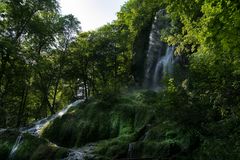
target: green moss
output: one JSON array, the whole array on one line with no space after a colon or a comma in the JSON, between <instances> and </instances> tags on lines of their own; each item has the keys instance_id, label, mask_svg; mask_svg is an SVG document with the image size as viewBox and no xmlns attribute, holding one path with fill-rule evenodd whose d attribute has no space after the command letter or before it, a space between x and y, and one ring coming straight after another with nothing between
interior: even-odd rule
<instances>
[{"instance_id":1,"label":"green moss","mask_svg":"<svg viewBox=\"0 0 240 160\"><path fill-rule=\"evenodd\" d=\"M134 135L132 134L128 135L124 135L117 138L110 139L108 140L102 141L98 143L94 152L94 154L101 155L105 155L106 157L113 158L123 158L127 156L128 149L129 143L129 142L133 141L134 137Z\"/></svg>"},{"instance_id":2,"label":"green moss","mask_svg":"<svg viewBox=\"0 0 240 160\"><path fill-rule=\"evenodd\" d=\"M126 95L126 97L119 96L111 99L112 102L111 105L103 99L95 102L91 101L79 107L72 110L62 117L57 119L50 124L43 132L43 136L47 138L51 141L59 145L68 147L81 146L87 143L117 137L120 135L133 133L135 129L134 125L138 124L135 120L135 115L139 115L138 120L140 125L138 127L142 126L140 120L148 119L140 115L144 115L146 110L141 110L137 108L142 108L140 104L135 103L136 98L129 99ZM132 103L123 103L122 104L122 99L124 99L124 102L128 101ZM63 138L67 136L67 140ZM72 122L72 116L74 120Z\"/></svg>"},{"instance_id":3,"label":"green moss","mask_svg":"<svg viewBox=\"0 0 240 160\"><path fill-rule=\"evenodd\" d=\"M13 156L13 160L19 160L17 159L26 160L38 160L47 159L51 160L56 159L60 159L67 156L68 151L69 150L50 145L48 141L44 139L33 136L28 134L24 134L23 137L22 142L19 147L14 157Z\"/></svg>"},{"instance_id":4,"label":"green moss","mask_svg":"<svg viewBox=\"0 0 240 160\"><path fill-rule=\"evenodd\" d=\"M79 147L91 142L96 143L96 147L93 152L95 155L95 159L111 159L124 158L129 157L132 153L133 158L148 158L150 157L159 159L163 158L168 159L172 157L185 160L196 159L212 159L209 157L218 157L214 154L223 149L223 145L228 145L223 137L231 134L232 130L240 124L230 121L226 121L222 123L205 124L205 131L201 130L190 125L184 125L172 116L180 114L168 109L173 107L172 99L162 92L158 94L150 91L140 91L116 96L115 97L110 96L110 104L106 97L100 99L90 100L86 103L72 109L65 115L52 122L43 132L43 136L53 142L61 146L72 147ZM215 134L214 136L221 139L219 142L225 142L218 144L216 140L208 141L203 133L214 132L215 129L224 134L224 136L220 136L222 134ZM228 153L236 153L238 150L237 143ZM235 135L231 143L238 142ZM219 149L213 150L214 146L213 144L218 145ZM133 150L129 152L129 145L133 145ZM229 156L229 154L224 154L223 157ZM227 126L222 128L220 126Z\"/></svg>"},{"instance_id":5,"label":"green moss","mask_svg":"<svg viewBox=\"0 0 240 160\"><path fill-rule=\"evenodd\" d=\"M6 142L2 143L1 141L0 150L0 157L2 157L2 159L7 159L9 154L11 150L11 146L13 146Z\"/></svg>"},{"instance_id":6,"label":"green moss","mask_svg":"<svg viewBox=\"0 0 240 160\"><path fill-rule=\"evenodd\" d=\"M15 159L30 159L34 160L47 159L60 159L67 156L68 152L65 148L56 147L49 144L48 140L60 146L71 148L84 146L86 143L95 142L95 147L86 159L102 160L132 158L172 159L181 160L222 160L227 159L231 160L240 159L239 135L240 121L236 118L227 119L205 123L192 122L182 123L181 117L172 118L183 113L177 109L173 110L175 102L173 103L171 96L162 92L158 94L150 91L139 91L112 97L112 95L98 99L91 99L77 107L70 109L68 113L56 119L47 126L41 136L45 138L38 138L24 133L23 141L16 154ZM8 131L0 136L0 157L6 160L19 133L15 131ZM193 112L188 108L186 111L193 113L185 113L184 115L196 114L195 109ZM188 124L193 124L197 123L197 126ZM108 98L112 99L108 103ZM184 109L184 106L179 107Z\"/></svg>"},{"instance_id":7,"label":"green moss","mask_svg":"<svg viewBox=\"0 0 240 160\"><path fill-rule=\"evenodd\" d=\"M25 160L30 159L32 154L33 154L35 150L37 150L39 146L48 144L46 140L37 138L28 134L24 134L22 140L22 142L19 147L13 159L20 159Z\"/></svg>"},{"instance_id":8,"label":"green moss","mask_svg":"<svg viewBox=\"0 0 240 160\"><path fill-rule=\"evenodd\" d=\"M137 133L139 130L150 123L154 123L157 118L156 111L157 108L151 106L155 105L150 103L147 96L148 94L156 96L156 92L148 92L144 91L142 92L136 92L120 95L115 95L104 96L97 100L89 100L83 104L70 110L67 114L61 117L50 123L48 127L44 129L42 136L57 144L58 145L66 147L79 147L91 142L101 142L97 149L96 153L103 153L102 155L111 159L113 157L122 157L126 156L128 148L130 142L137 140L142 137L144 133ZM106 140L109 139L113 139L106 143L101 140ZM129 137L133 138L130 141ZM98 154L98 157L101 157L100 154ZM152 102L156 104L156 101Z\"/></svg>"},{"instance_id":9,"label":"green moss","mask_svg":"<svg viewBox=\"0 0 240 160\"><path fill-rule=\"evenodd\" d=\"M56 159L61 159L65 157L67 157L68 153L68 151L66 149L53 146L47 145L49 146L44 145L40 145L36 151L35 151L31 157L32 160L40 160L47 159L51 160Z\"/></svg>"},{"instance_id":10,"label":"green moss","mask_svg":"<svg viewBox=\"0 0 240 160\"><path fill-rule=\"evenodd\" d=\"M19 134L19 132L14 130L7 130L4 132L0 133L0 156L2 160L7 159L8 159L8 157L15 142Z\"/></svg>"}]
</instances>

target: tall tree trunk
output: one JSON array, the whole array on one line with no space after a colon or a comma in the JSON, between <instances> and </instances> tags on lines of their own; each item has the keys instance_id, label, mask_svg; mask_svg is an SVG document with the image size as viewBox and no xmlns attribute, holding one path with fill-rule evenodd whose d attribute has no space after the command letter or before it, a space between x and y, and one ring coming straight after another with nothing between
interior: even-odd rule
<instances>
[{"instance_id":1,"label":"tall tree trunk","mask_svg":"<svg viewBox=\"0 0 240 160\"><path fill-rule=\"evenodd\" d=\"M19 108L17 119L17 123L16 127L20 127L22 120L23 115L25 111L27 97L28 95L28 86L26 83L25 86L23 89L21 100L21 102Z\"/></svg>"},{"instance_id":2,"label":"tall tree trunk","mask_svg":"<svg viewBox=\"0 0 240 160\"><path fill-rule=\"evenodd\" d=\"M117 89L117 57L118 56L114 55L114 90L116 93Z\"/></svg>"},{"instance_id":3,"label":"tall tree trunk","mask_svg":"<svg viewBox=\"0 0 240 160\"><path fill-rule=\"evenodd\" d=\"M5 53L7 54L5 55L2 53L1 57L2 55L2 59L0 71L0 86L4 84L3 83L2 80L3 82L3 77L6 71L6 67L8 60L9 62L10 57L9 53Z\"/></svg>"},{"instance_id":4,"label":"tall tree trunk","mask_svg":"<svg viewBox=\"0 0 240 160\"><path fill-rule=\"evenodd\" d=\"M48 106L51 113L51 115L55 114L55 110L54 109L49 101L48 97L47 99L46 97L47 106Z\"/></svg>"},{"instance_id":5,"label":"tall tree trunk","mask_svg":"<svg viewBox=\"0 0 240 160\"><path fill-rule=\"evenodd\" d=\"M83 78L84 84L84 95L87 100L88 98L88 92L87 88L88 90L87 85L87 80L85 74L84 76L84 80Z\"/></svg>"},{"instance_id":6,"label":"tall tree trunk","mask_svg":"<svg viewBox=\"0 0 240 160\"><path fill-rule=\"evenodd\" d=\"M55 112L50 102L49 101L48 97L48 93L44 92L46 93L43 93L43 96L40 108L39 109L40 112L44 111L45 107L46 109L44 115L44 117L47 117L48 116L47 112L47 108L48 108L51 114L51 115L55 114Z\"/></svg>"},{"instance_id":7,"label":"tall tree trunk","mask_svg":"<svg viewBox=\"0 0 240 160\"><path fill-rule=\"evenodd\" d=\"M52 80L53 79L49 79L48 82L47 86L46 84L45 84L41 73L40 72L38 73L41 80L40 79L41 88L42 89L40 89L43 95L42 102L40 108L40 112L44 107L48 107L48 108L50 111L52 115L56 113L55 112L50 102L49 101L48 97L49 95L49 90ZM44 115L47 116L47 113Z\"/></svg>"},{"instance_id":8,"label":"tall tree trunk","mask_svg":"<svg viewBox=\"0 0 240 160\"><path fill-rule=\"evenodd\" d=\"M47 115L47 109L46 102L45 98L46 100L44 93L41 94L43 94L41 98L41 104L39 108L38 107L38 111L37 111L35 116L37 120L38 119L44 117L48 116Z\"/></svg>"},{"instance_id":9,"label":"tall tree trunk","mask_svg":"<svg viewBox=\"0 0 240 160\"><path fill-rule=\"evenodd\" d=\"M54 111L56 104L56 98L59 84L60 80L60 74L57 78L56 83L54 87L54 95L52 105L51 109L52 108Z\"/></svg>"},{"instance_id":10,"label":"tall tree trunk","mask_svg":"<svg viewBox=\"0 0 240 160\"><path fill-rule=\"evenodd\" d=\"M64 66L64 60L66 53L66 52L65 50L63 54L60 58L60 66L57 77L56 82L54 88L54 94L52 106L52 107L54 111L56 103L56 98L59 85L60 80L62 75L62 71Z\"/></svg>"}]
</instances>

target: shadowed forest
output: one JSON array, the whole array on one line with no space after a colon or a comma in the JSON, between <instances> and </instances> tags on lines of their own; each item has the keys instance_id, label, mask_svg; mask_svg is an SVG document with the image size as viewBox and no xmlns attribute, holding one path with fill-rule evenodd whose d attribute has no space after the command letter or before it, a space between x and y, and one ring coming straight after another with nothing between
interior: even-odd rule
<instances>
[{"instance_id":1,"label":"shadowed forest","mask_svg":"<svg viewBox=\"0 0 240 160\"><path fill-rule=\"evenodd\" d=\"M117 19L93 31L83 32L81 28L81 23L72 15L62 15L58 0L0 0L0 160L136 160L146 159L159 160L240 160L240 7L239 0L127 0L117 15Z\"/></svg>"}]
</instances>

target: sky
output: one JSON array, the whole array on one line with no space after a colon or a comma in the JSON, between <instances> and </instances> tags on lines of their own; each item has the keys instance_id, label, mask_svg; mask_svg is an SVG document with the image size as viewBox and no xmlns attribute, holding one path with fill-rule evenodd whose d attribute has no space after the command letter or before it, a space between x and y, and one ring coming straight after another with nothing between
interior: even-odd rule
<instances>
[{"instance_id":1,"label":"sky","mask_svg":"<svg viewBox=\"0 0 240 160\"><path fill-rule=\"evenodd\" d=\"M62 14L73 14L81 23L82 30L85 31L94 30L106 24L111 22L117 18L116 13L120 10L121 6L128 0L59 0L61 8Z\"/></svg>"}]
</instances>

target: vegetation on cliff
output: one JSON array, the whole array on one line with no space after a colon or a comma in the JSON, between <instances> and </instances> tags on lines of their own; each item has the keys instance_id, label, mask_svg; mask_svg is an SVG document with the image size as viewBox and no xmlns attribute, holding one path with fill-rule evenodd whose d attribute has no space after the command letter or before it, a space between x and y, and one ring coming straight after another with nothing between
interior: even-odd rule
<instances>
[{"instance_id":1,"label":"vegetation on cliff","mask_svg":"<svg viewBox=\"0 0 240 160\"><path fill-rule=\"evenodd\" d=\"M71 15L60 15L59 6L57 0L28 0L24 3L14 0L2 0L0 5L0 128L11 128L29 125L34 121L53 114L60 110L66 104L75 99L79 89L83 90L86 101L75 108L70 109L67 113L51 122L43 131L39 138L27 134L23 135L24 140L15 155L15 159L58 159L66 157L69 151L65 148L81 147L90 143L94 143L94 148L91 152L95 159L146 158L158 159L235 160L240 158L239 135L240 119L240 53L240 17L240 6L237 0L187 0L183 1L169 0L128 0L118 13L118 19L94 31L80 33L79 22ZM169 19L170 26L166 28L159 28L161 39L164 43L175 46L175 53L179 60L173 78L167 77L161 81L166 85L159 92L140 90L146 63L149 35L156 12L164 8ZM7 159L17 138L20 133L15 130L0 130L0 158ZM53 146L50 142L57 144L62 147Z\"/></svg>"}]
</instances>

